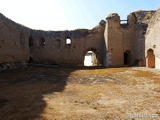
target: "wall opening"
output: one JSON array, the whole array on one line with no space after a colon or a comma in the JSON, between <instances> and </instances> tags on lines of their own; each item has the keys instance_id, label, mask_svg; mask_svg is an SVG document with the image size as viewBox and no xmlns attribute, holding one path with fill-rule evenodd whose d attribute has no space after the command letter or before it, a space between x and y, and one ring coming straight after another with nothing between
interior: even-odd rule
<instances>
[{"instance_id":1,"label":"wall opening","mask_svg":"<svg viewBox=\"0 0 160 120\"><path fill-rule=\"evenodd\" d=\"M33 45L34 45L32 36L30 36L29 39L29 47L33 47Z\"/></svg>"},{"instance_id":2,"label":"wall opening","mask_svg":"<svg viewBox=\"0 0 160 120\"><path fill-rule=\"evenodd\" d=\"M30 55L29 61L27 62L32 63L33 63L33 59Z\"/></svg>"},{"instance_id":3,"label":"wall opening","mask_svg":"<svg viewBox=\"0 0 160 120\"><path fill-rule=\"evenodd\" d=\"M45 40L42 36L42 38L40 38L40 46L44 47L45 45Z\"/></svg>"},{"instance_id":4,"label":"wall opening","mask_svg":"<svg viewBox=\"0 0 160 120\"><path fill-rule=\"evenodd\" d=\"M66 45L71 45L72 41L70 38L67 38L66 41Z\"/></svg>"},{"instance_id":5,"label":"wall opening","mask_svg":"<svg viewBox=\"0 0 160 120\"><path fill-rule=\"evenodd\" d=\"M150 48L147 52L147 56L148 62L147 60L148 64L148 67L155 68L155 58L154 51L151 49Z\"/></svg>"},{"instance_id":6,"label":"wall opening","mask_svg":"<svg viewBox=\"0 0 160 120\"><path fill-rule=\"evenodd\" d=\"M120 24L128 24L128 20L120 20Z\"/></svg>"},{"instance_id":7,"label":"wall opening","mask_svg":"<svg viewBox=\"0 0 160 120\"><path fill-rule=\"evenodd\" d=\"M98 64L97 57L95 53L96 52L91 51L87 51L86 55L85 53L84 62L84 66L97 66Z\"/></svg>"},{"instance_id":8,"label":"wall opening","mask_svg":"<svg viewBox=\"0 0 160 120\"><path fill-rule=\"evenodd\" d=\"M124 51L124 65L129 65L130 64L131 56L131 52L130 51L126 51L125 53Z\"/></svg>"},{"instance_id":9,"label":"wall opening","mask_svg":"<svg viewBox=\"0 0 160 120\"><path fill-rule=\"evenodd\" d=\"M61 41L62 40L58 39L56 41L56 48L61 48Z\"/></svg>"}]
</instances>

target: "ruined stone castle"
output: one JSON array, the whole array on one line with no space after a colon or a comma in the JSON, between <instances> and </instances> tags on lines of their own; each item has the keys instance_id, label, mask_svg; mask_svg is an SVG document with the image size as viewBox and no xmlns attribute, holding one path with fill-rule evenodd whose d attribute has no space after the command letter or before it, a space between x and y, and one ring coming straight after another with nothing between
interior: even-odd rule
<instances>
[{"instance_id":1,"label":"ruined stone castle","mask_svg":"<svg viewBox=\"0 0 160 120\"><path fill-rule=\"evenodd\" d=\"M109 15L105 20L100 21L99 25L90 30L86 29L78 29L71 31L48 31L34 30L26 27L22 25L18 24L7 18L4 15L0 14L0 64L11 63L27 62L38 63L46 63L62 65L79 66L84 66L84 58L88 50L89 51L93 51L95 57L93 57L96 65L101 66L110 67L133 66L146 66L154 68L160 68L160 9L153 11L143 11L141 10L133 12L129 14L127 20L121 20L118 14L114 13Z\"/></svg>"}]
</instances>

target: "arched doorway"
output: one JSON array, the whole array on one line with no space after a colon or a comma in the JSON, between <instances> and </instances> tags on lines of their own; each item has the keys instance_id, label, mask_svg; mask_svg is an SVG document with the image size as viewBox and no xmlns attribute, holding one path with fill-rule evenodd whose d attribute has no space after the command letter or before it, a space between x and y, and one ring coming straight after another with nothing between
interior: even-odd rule
<instances>
[{"instance_id":1,"label":"arched doorway","mask_svg":"<svg viewBox=\"0 0 160 120\"><path fill-rule=\"evenodd\" d=\"M33 63L33 58L30 56L28 63Z\"/></svg>"},{"instance_id":2,"label":"arched doorway","mask_svg":"<svg viewBox=\"0 0 160 120\"><path fill-rule=\"evenodd\" d=\"M84 61L84 66L97 66L98 64L97 56L95 52L91 50L87 51L87 53L85 54Z\"/></svg>"},{"instance_id":3,"label":"arched doorway","mask_svg":"<svg viewBox=\"0 0 160 120\"><path fill-rule=\"evenodd\" d=\"M150 48L147 52L147 57L148 67L155 68L155 58L154 51L151 49Z\"/></svg>"},{"instance_id":4,"label":"arched doorway","mask_svg":"<svg viewBox=\"0 0 160 120\"><path fill-rule=\"evenodd\" d=\"M130 65L131 57L131 52L130 51L126 51L125 53L124 51L124 65Z\"/></svg>"}]
</instances>

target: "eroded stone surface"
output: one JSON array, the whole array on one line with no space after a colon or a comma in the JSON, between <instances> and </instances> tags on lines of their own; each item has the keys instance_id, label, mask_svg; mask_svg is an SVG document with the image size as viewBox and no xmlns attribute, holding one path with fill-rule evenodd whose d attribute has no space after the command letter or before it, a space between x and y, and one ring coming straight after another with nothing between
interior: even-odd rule
<instances>
[{"instance_id":1,"label":"eroded stone surface","mask_svg":"<svg viewBox=\"0 0 160 120\"><path fill-rule=\"evenodd\" d=\"M148 11L139 10L131 13L128 17L126 23L122 23L118 14L114 13L109 15L106 19L106 21L102 20L100 22L97 26L90 30L86 29L80 29L68 31L50 31L34 30L21 25L14 22L5 17L4 15L0 14L0 63L25 62L29 62L55 64L74 66L83 66L84 62L84 58L87 51L92 51L96 54L94 60L97 65L107 66L106 67L131 65L144 66L146 65L146 51L150 48L155 49L155 54L156 68L159 68L159 61L160 61L158 56L159 50L157 41L159 32L158 25L159 17L159 10L153 11L154 10ZM70 39L71 43L67 44L66 39ZM145 34L147 30L147 35Z\"/></svg>"}]
</instances>

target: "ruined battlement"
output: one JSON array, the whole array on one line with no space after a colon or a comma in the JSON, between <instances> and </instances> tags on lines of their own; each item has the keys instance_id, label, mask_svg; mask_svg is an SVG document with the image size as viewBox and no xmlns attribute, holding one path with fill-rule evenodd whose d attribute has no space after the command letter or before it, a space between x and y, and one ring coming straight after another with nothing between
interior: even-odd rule
<instances>
[{"instance_id":1,"label":"ruined battlement","mask_svg":"<svg viewBox=\"0 0 160 120\"><path fill-rule=\"evenodd\" d=\"M129 24L127 25L131 24L131 25L136 23L141 24L149 24L150 21L152 17L155 13L157 11L152 10L148 11L140 10L136 10L138 11L135 11L131 13L127 16L127 20L121 20L119 15L116 13L112 13L108 15L106 19L107 21L118 22L120 25L121 23L121 21L126 21L126 24Z\"/></svg>"},{"instance_id":2,"label":"ruined battlement","mask_svg":"<svg viewBox=\"0 0 160 120\"><path fill-rule=\"evenodd\" d=\"M102 56L104 49L104 37L103 35L105 27L105 22L104 20L100 21L99 25L90 30L86 29L79 29L68 31L69 30L61 31L48 31L36 30L28 28L22 25L18 24L7 18L3 15L1 14L0 20L1 22L0 27L1 25L0 32L1 32L0 43L1 47L0 48L2 52L0 52L0 63L11 62L16 62L25 61L27 62L32 61L38 63L43 63L45 62L57 64L83 65L84 57L87 51L91 49L95 49L98 54L100 54L99 56ZM103 58L99 57L99 63L103 64ZM68 44L66 40L70 38L70 43Z\"/></svg>"},{"instance_id":3,"label":"ruined battlement","mask_svg":"<svg viewBox=\"0 0 160 120\"><path fill-rule=\"evenodd\" d=\"M120 17L117 13L113 13L108 16L105 20L101 20L97 26L90 30L86 29L82 29L59 31L48 31L36 30L26 27L11 20L0 14L0 63L15 62L24 62L47 63L51 63L63 65L67 64L70 65L74 65L83 66L84 61L84 57L87 51L94 50L96 57L98 65L111 67L112 66L136 65L143 66L146 64L145 59L146 47L145 42L147 37L145 32L150 33L149 31L152 30L152 25L156 23L155 19L159 21L159 10L155 11L144 11L141 10L130 13L125 21L120 19ZM120 23L124 21L126 23Z\"/></svg>"}]
</instances>

